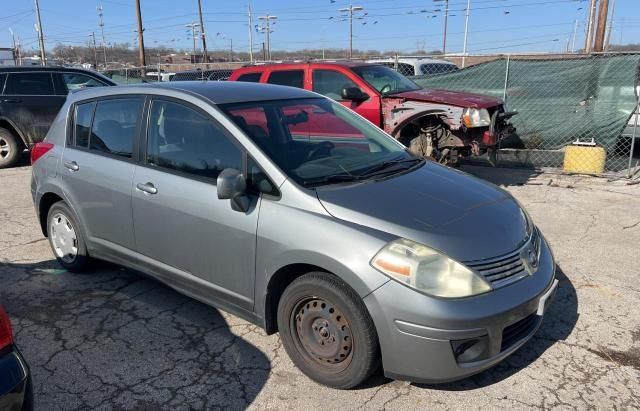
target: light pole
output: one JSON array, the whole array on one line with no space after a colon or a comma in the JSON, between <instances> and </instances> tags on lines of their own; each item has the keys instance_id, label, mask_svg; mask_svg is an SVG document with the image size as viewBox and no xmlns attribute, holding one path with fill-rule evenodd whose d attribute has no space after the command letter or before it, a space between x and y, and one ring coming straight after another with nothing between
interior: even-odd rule
<instances>
[{"instance_id":1,"label":"light pole","mask_svg":"<svg viewBox=\"0 0 640 411\"><path fill-rule=\"evenodd\" d=\"M94 65L96 71L98 68L97 54L96 45L95 32L93 32L87 36L92 37L93 45L94 61Z\"/></svg>"},{"instance_id":2,"label":"light pole","mask_svg":"<svg viewBox=\"0 0 640 411\"><path fill-rule=\"evenodd\" d=\"M259 27L259 30L266 33L266 39L267 59L271 60L270 36L271 31L271 27L272 21L277 20L277 16L272 15L268 14L267 15L258 17L258 20L264 21L264 26Z\"/></svg>"},{"instance_id":3,"label":"light pole","mask_svg":"<svg viewBox=\"0 0 640 411\"><path fill-rule=\"evenodd\" d=\"M191 24L187 24L184 26L191 29L191 35L193 42L193 62L197 64L196 45L196 28L200 27L200 23L189 23Z\"/></svg>"},{"instance_id":4,"label":"light pole","mask_svg":"<svg viewBox=\"0 0 640 411\"><path fill-rule=\"evenodd\" d=\"M104 33L103 11L103 9L102 5L101 5L96 8L98 13L99 19L99 25L101 32L102 46L104 58L105 70L107 66L107 58L106 45Z\"/></svg>"},{"instance_id":5,"label":"light pole","mask_svg":"<svg viewBox=\"0 0 640 411\"><path fill-rule=\"evenodd\" d=\"M344 12L348 12L349 26L349 59L352 59L353 53L353 15L354 11L361 11L365 9L360 6L354 6L350 3L349 7L340 9L337 11Z\"/></svg>"},{"instance_id":6,"label":"light pole","mask_svg":"<svg viewBox=\"0 0 640 411\"><path fill-rule=\"evenodd\" d=\"M463 47L462 68L466 67L465 66L465 58L467 54L468 34L470 11L471 0L467 0L467 6L465 12L465 23L464 38Z\"/></svg>"}]
</instances>

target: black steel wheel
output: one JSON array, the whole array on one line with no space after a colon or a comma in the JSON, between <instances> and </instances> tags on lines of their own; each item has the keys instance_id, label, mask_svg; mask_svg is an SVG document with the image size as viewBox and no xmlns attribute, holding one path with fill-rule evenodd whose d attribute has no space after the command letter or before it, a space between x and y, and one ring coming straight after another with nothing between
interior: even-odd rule
<instances>
[{"instance_id":1,"label":"black steel wheel","mask_svg":"<svg viewBox=\"0 0 640 411\"><path fill-rule=\"evenodd\" d=\"M379 366L379 349L376 331L372 321L361 299L350 287L337 277L327 273L309 273L293 281L284 292L278 305L278 324L281 338L285 349L296 366L312 379L320 383L334 388L347 389L359 385L371 375Z\"/></svg>"}]
</instances>

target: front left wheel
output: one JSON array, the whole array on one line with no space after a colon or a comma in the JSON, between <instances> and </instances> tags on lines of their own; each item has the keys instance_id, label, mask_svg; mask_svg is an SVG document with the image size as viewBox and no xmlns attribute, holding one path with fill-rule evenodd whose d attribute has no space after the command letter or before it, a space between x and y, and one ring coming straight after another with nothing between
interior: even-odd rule
<instances>
[{"instance_id":1,"label":"front left wheel","mask_svg":"<svg viewBox=\"0 0 640 411\"><path fill-rule=\"evenodd\" d=\"M47 220L47 232L50 245L55 256L60 265L69 271L74 272L84 272L89 266L90 258L87 252L86 245L78 224L70 208L63 201L59 201L51 206L48 213Z\"/></svg>"},{"instance_id":2,"label":"front left wheel","mask_svg":"<svg viewBox=\"0 0 640 411\"><path fill-rule=\"evenodd\" d=\"M285 290L279 302L277 319L281 339L289 356L297 367L310 378L322 384L333 388L348 389L360 385L379 367L380 359L378 339L374 325L362 300L350 287L337 277L327 273L316 272L303 275L292 282Z\"/></svg>"}]
</instances>

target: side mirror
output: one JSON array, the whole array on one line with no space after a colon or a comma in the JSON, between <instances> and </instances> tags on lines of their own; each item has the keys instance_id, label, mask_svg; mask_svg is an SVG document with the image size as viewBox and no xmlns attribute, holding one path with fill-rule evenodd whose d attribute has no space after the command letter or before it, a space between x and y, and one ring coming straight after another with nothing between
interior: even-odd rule
<instances>
[{"instance_id":1,"label":"side mirror","mask_svg":"<svg viewBox=\"0 0 640 411\"><path fill-rule=\"evenodd\" d=\"M217 176L217 195L219 199L230 199L232 210L244 212L248 211L250 204L249 196L246 193L246 179L240 171L232 168L226 168Z\"/></svg>"},{"instance_id":2,"label":"side mirror","mask_svg":"<svg viewBox=\"0 0 640 411\"><path fill-rule=\"evenodd\" d=\"M369 95L363 92L360 88L356 87L350 87L348 88L343 88L341 97L345 100L360 101L364 101L368 99Z\"/></svg>"}]
</instances>

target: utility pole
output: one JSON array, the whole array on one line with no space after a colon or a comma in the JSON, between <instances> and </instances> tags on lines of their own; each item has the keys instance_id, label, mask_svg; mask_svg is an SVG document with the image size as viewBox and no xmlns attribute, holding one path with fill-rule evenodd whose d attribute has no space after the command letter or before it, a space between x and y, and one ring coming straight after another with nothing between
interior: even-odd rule
<instances>
[{"instance_id":1,"label":"utility pole","mask_svg":"<svg viewBox=\"0 0 640 411\"><path fill-rule=\"evenodd\" d=\"M593 39L593 29L595 22L597 0L590 0L590 2L587 29L585 44L585 53L590 53L592 49Z\"/></svg>"},{"instance_id":2,"label":"utility pole","mask_svg":"<svg viewBox=\"0 0 640 411\"><path fill-rule=\"evenodd\" d=\"M202 42L203 52L203 58L205 63L208 63L208 56L206 44L206 38L203 20L201 1L202 0L198 0L199 19L200 23L200 33Z\"/></svg>"},{"instance_id":3,"label":"utility pole","mask_svg":"<svg viewBox=\"0 0 640 411\"><path fill-rule=\"evenodd\" d=\"M443 55L446 55L446 49L448 22L449 4L449 0L445 0L445 9L444 22L443 43Z\"/></svg>"},{"instance_id":4,"label":"utility pole","mask_svg":"<svg viewBox=\"0 0 640 411\"><path fill-rule=\"evenodd\" d=\"M251 6L249 3L248 7L249 33L249 53L250 63L253 63L253 30L252 15Z\"/></svg>"},{"instance_id":5,"label":"utility pole","mask_svg":"<svg viewBox=\"0 0 640 411\"><path fill-rule=\"evenodd\" d=\"M141 11L140 0L135 0L136 2L137 23L138 31L137 29L138 34L139 54L139 63L141 67L146 66L145 54L143 34L144 28L143 30Z\"/></svg>"},{"instance_id":6,"label":"utility pole","mask_svg":"<svg viewBox=\"0 0 640 411\"><path fill-rule=\"evenodd\" d=\"M96 45L95 32L93 32L87 36L92 37L93 45L94 63L95 70L99 69L98 68L97 52Z\"/></svg>"},{"instance_id":7,"label":"utility pole","mask_svg":"<svg viewBox=\"0 0 640 411\"><path fill-rule=\"evenodd\" d=\"M233 61L233 39L231 38L229 38L230 42L230 56L229 60L230 62Z\"/></svg>"},{"instance_id":8,"label":"utility pole","mask_svg":"<svg viewBox=\"0 0 640 411\"><path fill-rule=\"evenodd\" d=\"M262 42L262 49L263 61L266 61L266 55L265 42Z\"/></svg>"},{"instance_id":9,"label":"utility pole","mask_svg":"<svg viewBox=\"0 0 640 411\"><path fill-rule=\"evenodd\" d=\"M271 58L271 50L270 37L272 20L276 20L278 17L268 14L267 15L258 17L258 19L264 21L264 26L260 27L260 30L266 33L266 42L267 58L270 62Z\"/></svg>"},{"instance_id":10,"label":"utility pole","mask_svg":"<svg viewBox=\"0 0 640 411\"><path fill-rule=\"evenodd\" d=\"M189 23L191 24L187 24L184 26L191 29L191 35L193 42L193 55L194 63L197 63L196 46L196 27L200 27L199 23Z\"/></svg>"},{"instance_id":11,"label":"utility pole","mask_svg":"<svg viewBox=\"0 0 640 411\"><path fill-rule=\"evenodd\" d=\"M350 3L349 7L340 9L337 11L344 12L348 12L349 26L349 59L352 59L353 55L353 15L354 11L361 11L365 9L360 6L354 6Z\"/></svg>"},{"instance_id":12,"label":"utility pole","mask_svg":"<svg viewBox=\"0 0 640 411\"><path fill-rule=\"evenodd\" d=\"M98 13L99 19L99 26L101 31L102 49L103 49L104 61L105 68L106 70L107 64L107 58L106 45L104 33L103 11L103 9L102 5L100 5L96 8Z\"/></svg>"},{"instance_id":13,"label":"utility pole","mask_svg":"<svg viewBox=\"0 0 640 411\"><path fill-rule=\"evenodd\" d=\"M616 1L612 0L611 7L611 13L607 29L607 31L604 49L606 52L609 48L610 42L613 29L614 26L613 21L615 13L615 9Z\"/></svg>"},{"instance_id":14,"label":"utility pole","mask_svg":"<svg viewBox=\"0 0 640 411\"><path fill-rule=\"evenodd\" d=\"M40 12L39 1L35 0L35 5L37 17L37 26L39 46L40 49L41 65L46 66L46 56L45 51L44 38Z\"/></svg>"},{"instance_id":15,"label":"utility pole","mask_svg":"<svg viewBox=\"0 0 640 411\"><path fill-rule=\"evenodd\" d=\"M470 13L471 0L467 0L467 6L465 12L465 25L464 36L463 49L462 64L462 68L466 67L465 66L465 59L467 54L468 34L469 21Z\"/></svg>"},{"instance_id":16,"label":"utility pole","mask_svg":"<svg viewBox=\"0 0 640 411\"><path fill-rule=\"evenodd\" d=\"M609 0L600 0L598 17L596 34L594 46L594 52L602 52L604 48L605 34L606 33L607 21L608 8Z\"/></svg>"}]
</instances>

